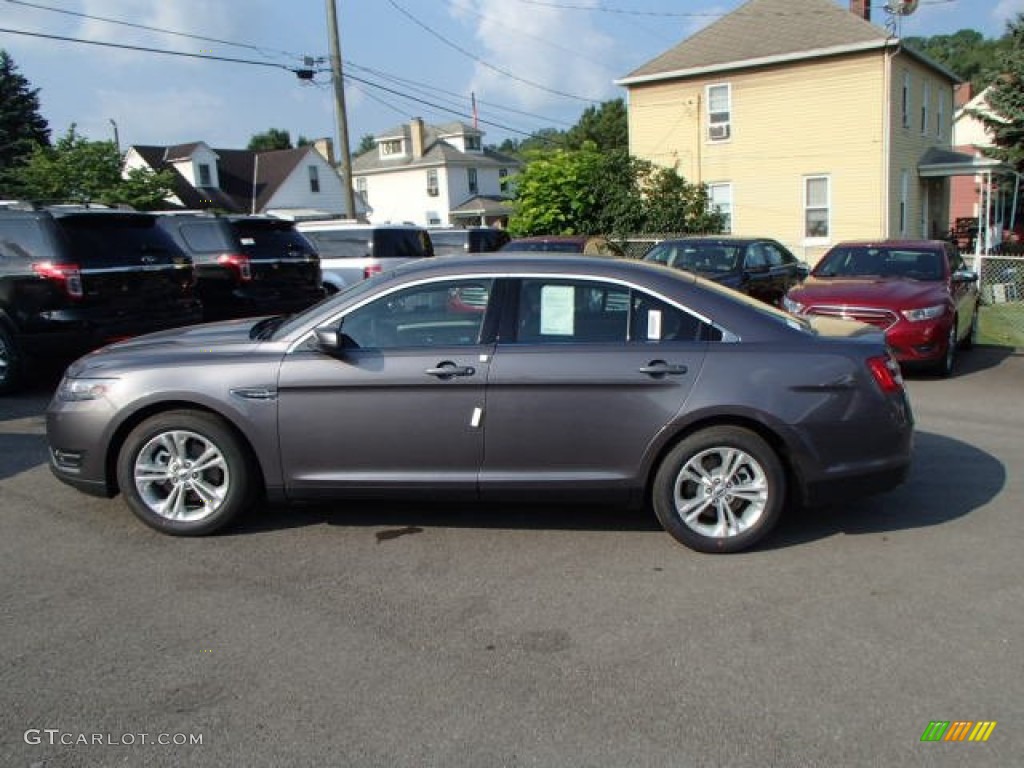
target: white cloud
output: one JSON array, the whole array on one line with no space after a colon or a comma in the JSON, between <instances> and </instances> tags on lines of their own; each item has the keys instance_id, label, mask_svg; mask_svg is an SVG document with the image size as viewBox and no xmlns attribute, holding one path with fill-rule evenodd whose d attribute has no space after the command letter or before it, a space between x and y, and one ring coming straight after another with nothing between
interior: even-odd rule
<instances>
[{"instance_id":1,"label":"white cloud","mask_svg":"<svg viewBox=\"0 0 1024 768\"><path fill-rule=\"evenodd\" d=\"M999 33L1001 37L1005 29L1005 24L1016 20L1018 14L1024 13L1024 0L1000 0L992 10L991 15L1000 26Z\"/></svg>"},{"instance_id":2,"label":"white cloud","mask_svg":"<svg viewBox=\"0 0 1024 768\"><path fill-rule=\"evenodd\" d=\"M593 14L552 6L502 0L463 0L453 4L452 14L472 27L481 59L491 66L476 62L468 88L480 98L534 110L573 102L582 110L586 105L551 92L555 91L597 101L613 97L616 92L611 82L617 74L615 57L609 55L616 43L592 22ZM577 0L577 5L597 6L594 0Z\"/></svg>"}]
</instances>

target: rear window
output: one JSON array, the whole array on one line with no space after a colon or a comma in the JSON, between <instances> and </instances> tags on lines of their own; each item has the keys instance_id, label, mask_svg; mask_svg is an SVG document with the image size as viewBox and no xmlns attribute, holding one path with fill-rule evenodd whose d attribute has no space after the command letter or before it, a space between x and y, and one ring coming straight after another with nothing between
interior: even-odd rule
<instances>
[{"instance_id":1,"label":"rear window","mask_svg":"<svg viewBox=\"0 0 1024 768\"><path fill-rule=\"evenodd\" d=\"M243 250L247 255L255 257L278 257L288 252L310 252L310 243L288 223L240 221L232 223Z\"/></svg>"},{"instance_id":2,"label":"rear window","mask_svg":"<svg viewBox=\"0 0 1024 768\"><path fill-rule=\"evenodd\" d=\"M322 257L329 258L416 258L432 255L431 240L426 232L413 229L353 229L342 230L309 231L302 233L313 242Z\"/></svg>"},{"instance_id":3,"label":"rear window","mask_svg":"<svg viewBox=\"0 0 1024 768\"><path fill-rule=\"evenodd\" d=\"M105 214L90 216L67 216L56 219L70 243L73 258L79 265L88 265L92 263L129 264L138 262L143 255L174 255L180 252L168 235L155 225L155 218L151 216Z\"/></svg>"},{"instance_id":4,"label":"rear window","mask_svg":"<svg viewBox=\"0 0 1024 768\"><path fill-rule=\"evenodd\" d=\"M211 253L232 250L232 244L221 222L213 221L186 223L180 226L181 235L188 248L197 253Z\"/></svg>"}]
</instances>

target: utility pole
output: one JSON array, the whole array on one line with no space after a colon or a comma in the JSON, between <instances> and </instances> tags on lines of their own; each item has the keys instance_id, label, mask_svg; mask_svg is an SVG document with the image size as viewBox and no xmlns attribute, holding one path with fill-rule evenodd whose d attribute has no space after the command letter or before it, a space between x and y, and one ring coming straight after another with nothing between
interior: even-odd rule
<instances>
[{"instance_id":1,"label":"utility pole","mask_svg":"<svg viewBox=\"0 0 1024 768\"><path fill-rule=\"evenodd\" d=\"M336 5L335 0L326 0L332 77L339 134L339 145L347 213L350 218L356 218L351 162L343 79L341 49L339 35Z\"/></svg>"}]
</instances>

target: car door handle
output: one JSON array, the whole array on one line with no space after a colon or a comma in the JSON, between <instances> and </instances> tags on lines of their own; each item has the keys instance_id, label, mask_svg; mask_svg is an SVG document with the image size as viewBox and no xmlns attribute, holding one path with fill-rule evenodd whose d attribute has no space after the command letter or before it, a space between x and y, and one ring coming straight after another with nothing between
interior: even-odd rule
<instances>
[{"instance_id":1,"label":"car door handle","mask_svg":"<svg viewBox=\"0 0 1024 768\"><path fill-rule=\"evenodd\" d=\"M676 364L668 364L666 361L656 360L649 363L649 364L638 369L640 373L647 374L656 377L668 375L682 375L688 372L687 366Z\"/></svg>"},{"instance_id":2,"label":"car door handle","mask_svg":"<svg viewBox=\"0 0 1024 768\"><path fill-rule=\"evenodd\" d=\"M444 379L459 377L473 376L476 372L475 368L468 366L457 366L453 363L449 362L442 362L436 367L425 369L425 374Z\"/></svg>"}]
</instances>

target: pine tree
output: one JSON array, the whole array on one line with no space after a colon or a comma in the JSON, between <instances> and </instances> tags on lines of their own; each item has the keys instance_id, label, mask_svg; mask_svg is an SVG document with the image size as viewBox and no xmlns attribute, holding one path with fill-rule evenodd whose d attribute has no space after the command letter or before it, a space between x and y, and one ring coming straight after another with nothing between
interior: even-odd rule
<instances>
[{"instance_id":1,"label":"pine tree","mask_svg":"<svg viewBox=\"0 0 1024 768\"><path fill-rule=\"evenodd\" d=\"M1010 45L1002 62L1002 73L991 86L986 97L988 109L972 111L972 115L978 118L989 130L995 146L986 150L986 154L1008 163L1019 171L1024 171L1024 14L1018 14L1016 20L1008 25L1006 38L1010 39Z\"/></svg>"},{"instance_id":2,"label":"pine tree","mask_svg":"<svg viewBox=\"0 0 1024 768\"><path fill-rule=\"evenodd\" d=\"M0 173L21 164L28 160L37 145L49 145L50 132L47 122L39 113L38 89L32 89L27 79L19 73L12 59L4 50L0 49Z\"/></svg>"}]
</instances>

